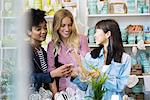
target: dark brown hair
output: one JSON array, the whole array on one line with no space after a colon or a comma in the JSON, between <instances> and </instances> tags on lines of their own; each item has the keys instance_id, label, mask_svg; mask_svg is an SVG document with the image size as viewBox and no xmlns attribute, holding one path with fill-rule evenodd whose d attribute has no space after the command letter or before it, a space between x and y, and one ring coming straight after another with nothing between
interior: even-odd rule
<instances>
[{"instance_id":1,"label":"dark brown hair","mask_svg":"<svg viewBox=\"0 0 150 100\"><path fill-rule=\"evenodd\" d=\"M109 65L111 62L113 58L115 62L121 63L122 53L123 55L124 50L122 42L121 33L118 23L115 20L111 19L105 19L107 20L102 20L98 22L95 26L96 29L101 29L105 32L103 33L107 33L109 31L111 32L111 36L109 38L109 44L107 48L108 50L107 58L106 63L106 65ZM100 45L99 48L95 49L96 50L91 51L91 54L93 58L97 58L98 57L100 52L103 47L100 43Z\"/></svg>"},{"instance_id":2,"label":"dark brown hair","mask_svg":"<svg viewBox=\"0 0 150 100\"><path fill-rule=\"evenodd\" d=\"M45 11L43 11L39 9L35 9L31 8L32 9L29 9L26 13L28 19L27 24L27 30L30 31L31 31L33 26L37 26L44 21L47 23L45 17L44 19L45 15Z\"/></svg>"}]
</instances>

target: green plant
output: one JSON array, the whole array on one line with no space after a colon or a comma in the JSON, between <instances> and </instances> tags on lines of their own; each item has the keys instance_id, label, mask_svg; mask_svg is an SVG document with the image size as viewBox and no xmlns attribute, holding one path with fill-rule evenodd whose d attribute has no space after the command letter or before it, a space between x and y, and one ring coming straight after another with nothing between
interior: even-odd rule
<instances>
[{"instance_id":1,"label":"green plant","mask_svg":"<svg viewBox=\"0 0 150 100\"><path fill-rule=\"evenodd\" d=\"M94 93L94 97L93 95L92 99L97 100L101 100L103 96L106 91L103 87L103 85L106 81L108 78L105 72L102 76L98 68L95 68L93 65L89 64L88 63L89 67L93 70L90 72L87 70L85 68L82 64L80 57L74 52L73 51L73 55L75 59L76 59L78 64L80 67L82 71L81 76L81 80L85 82L88 82L90 86L91 84L92 88L92 89Z\"/></svg>"},{"instance_id":2,"label":"green plant","mask_svg":"<svg viewBox=\"0 0 150 100\"><path fill-rule=\"evenodd\" d=\"M105 83L108 78L108 77L105 72L103 75L98 74L100 75L96 78L91 78L91 81L90 79L89 83L92 87L93 93L94 91L93 100L102 100L102 98L104 94L107 90L103 88L104 83ZM96 71L100 73L98 70L99 69L94 68L93 65L89 65L90 67L91 68Z\"/></svg>"}]
</instances>

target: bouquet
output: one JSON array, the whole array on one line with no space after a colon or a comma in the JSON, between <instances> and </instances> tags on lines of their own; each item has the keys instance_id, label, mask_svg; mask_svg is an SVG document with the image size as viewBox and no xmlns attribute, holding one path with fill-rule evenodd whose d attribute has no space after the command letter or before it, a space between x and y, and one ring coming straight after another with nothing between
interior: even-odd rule
<instances>
[{"instance_id":1,"label":"bouquet","mask_svg":"<svg viewBox=\"0 0 150 100\"><path fill-rule=\"evenodd\" d=\"M89 65L91 69L92 68L94 70L97 75L96 77L89 76L91 77L90 80L88 80L89 85L91 85L93 92L93 98L92 96L93 100L102 100L102 98L104 94L107 90L103 88L104 83L105 83L108 78L108 77L105 72L102 76L99 71L99 70L94 68L93 65ZM97 74L98 73L100 74Z\"/></svg>"},{"instance_id":2,"label":"bouquet","mask_svg":"<svg viewBox=\"0 0 150 100\"><path fill-rule=\"evenodd\" d=\"M75 53L73 53L73 55L77 62L80 67L81 71L81 76L80 74L82 81L85 81L89 83L89 85L91 85L94 95L92 98L94 100L102 100L102 98L104 94L107 90L103 88L104 83L105 83L108 78L108 77L105 72L102 76L99 70L92 65L89 65L89 66L92 70L91 72L87 71L84 67L81 62L81 60L77 54Z\"/></svg>"}]
</instances>

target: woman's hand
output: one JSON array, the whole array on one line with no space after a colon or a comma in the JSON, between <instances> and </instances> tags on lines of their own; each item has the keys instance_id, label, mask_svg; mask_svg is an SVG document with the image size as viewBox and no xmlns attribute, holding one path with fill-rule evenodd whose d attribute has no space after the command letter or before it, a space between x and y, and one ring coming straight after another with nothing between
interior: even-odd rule
<instances>
[{"instance_id":1,"label":"woman's hand","mask_svg":"<svg viewBox=\"0 0 150 100\"><path fill-rule=\"evenodd\" d=\"M89 76L93 77L91 78L96 78L100 76L100 72L98 71L93 71L89 73Z\"/></svg>"},{"instance_id":2,"label":"woman's hand","mask_svg":"<svg viewBox=\"0 0 150 100\"><path fill-rule=\"evenodd\" d=\"M71 69L72 71L70 76L74 78L78 76L78 71L75 69L73 68Z\"/></svg>"},{"instance_id":3,"label":"woman's hand","mask_svg":"<svg viewBox=\"0 0 150 100\"><path fill-rule=\"evenodd\" d=\"M53 78L56 77L65 77L70 76L71 72L72 72L71 67L74 65L72 64L66 64L64 65L63 65L51 71L50 73Z\"/></svg>"}]
</instances>

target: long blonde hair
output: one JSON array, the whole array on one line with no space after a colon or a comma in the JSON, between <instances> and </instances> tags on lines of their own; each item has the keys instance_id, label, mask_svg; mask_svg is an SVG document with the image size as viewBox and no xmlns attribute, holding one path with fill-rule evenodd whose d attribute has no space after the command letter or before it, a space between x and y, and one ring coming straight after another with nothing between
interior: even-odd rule
<instances>
[{"instance_id":1,"label":"long blonde hair","mask_svg":"<svg viewBox=\"0 0 150 100\"><path fill-rule=\"evenodd\" d=\"M58 47L59 45L61 40L59 36L58 30L60 29L62 21L65 17L69 17L71 19L72 23L72 30L71 34L67 40L67 45L68 47L72 47L78 49L79 49L80 45L79 40L80 42L79 35L77 32L77 31L74 20L72 13L68 10L66 9L61 9L57 11L54 16L52 28L52 39L54 43L55 47L59 48Z\"/></svg>"}]
</instances>

